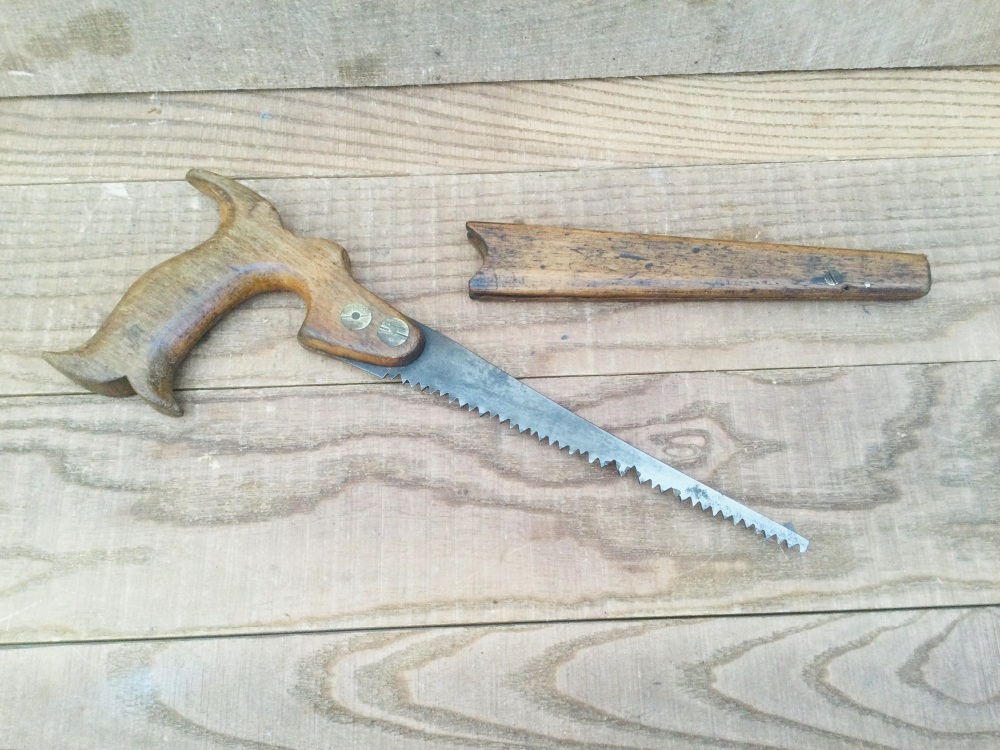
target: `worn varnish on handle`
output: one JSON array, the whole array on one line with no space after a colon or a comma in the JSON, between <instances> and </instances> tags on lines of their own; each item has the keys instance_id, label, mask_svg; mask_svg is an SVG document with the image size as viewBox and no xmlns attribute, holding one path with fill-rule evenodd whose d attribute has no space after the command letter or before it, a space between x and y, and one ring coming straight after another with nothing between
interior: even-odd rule
<instances>
[{"instance_id":1,"label":"worn varnish on handle","mask_svg":"<svg viewBox=\"0 0 1000 750\"><path fill-rule=\"evenodd\" d=\"M480 271L469 281L469 293L472 298L588 298L614 300L731 299L897 300L920 298L930 290L930 272L926 256L919 254L853 250L620 233L517 224L467 222L468 237L485 259Z\"/></svg>"},{"instance_id":2,"label":"worn varnish on handle","mask_svg":"<svg viewBox=\"0 0 1000 750\"><path fill-rule=\"evenodd\" d=\"M297 293L306 301L306 316L297 336L302 345L318 351L383 366L401 366L415 359L422 351L423 337L418 326L351 278L348 252L336 242L317 238L300 238L284 228L277 210L265 199L239 182L196 168L187 174L188 182L218 202L222 221L214 234L202 244L147 271L131 286L92 339L74 350L42 354L49 363L86 389L108 396L139 395L161 412L178 417L182 412L171 391L176 370L198 340L230 309L261 292L285 290Z\"/></svg>"}]
</instances>

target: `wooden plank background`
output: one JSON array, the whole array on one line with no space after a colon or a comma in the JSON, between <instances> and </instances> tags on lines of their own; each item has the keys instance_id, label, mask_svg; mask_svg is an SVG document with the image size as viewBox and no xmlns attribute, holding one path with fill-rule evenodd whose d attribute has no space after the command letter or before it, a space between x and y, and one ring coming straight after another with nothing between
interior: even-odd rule
<instances>
[{"instance_id":1,"label":"wooden plank background","mask_svg":"<svg viewBox=\"0 0 1000 750\"><path fill-rule=\"evenodd\" d=\"M997 63L997 11L991 4L901 3L666 3L653 5L412 3L387 13L384 4L296 5L298 16L265 4L234 19L222 4L172 5L169 28L154 3L17 3L0 23L0 94L47 94L0 101L0 748L46 748L814 747L977 748L1000 744L1000 363L1000 70L983 67ZM262 295L229 315L195 351L177 381L186 416L174 421L138 402L87 395L38 359L38 352L82 343L141 272L204 239L218 222L215 207L182 179L192 165L240 177L270 198L296 233L341 240L362 283L593 421L811 538L809 553L791 552L489 420L303 350L293 341L304 307L291 294ZM931 259L932 293L910 303L493 303L469 301L464 286L479 264L463 228L472 219L917 252ZM764 71L771 73L683 76L678 73Z\"/></svg>"},{"instance_id":2,"label":"wooden plank background","mask_svg":"<svg viewBox=\"0 0 1000 750\"><path fill-rule=\"evenodd\" d=\"M1000 137L995 126L1000 100L1000 70L917 69L639 78L388 88L161 93L0 99L5 134L1 142L5 184L178 179L193 163L236 177L364 176L570 170L932 156L960 156L995 152Z\"/></svg>"},{"instance_id":3,"label":"wooden plank background","mask_svg":"<svg viewBox=\"0 0 1000 750\"><path fill-rule=\"evenodd\" d=\"M615 4L586 0L568 3L528 0L507 3L449 0L398 2L351 0L335 3L308 0L291 5L254 0L236 5L215 0L178 0L167 5L151 0L63 0L45 5L29 0L7 0L0 35L0 95L17 96L107 92L385 86L482 81L544 80L726 72L988 65L1000 64L1000 10L991 2L954 3L947 0L842 0L833 4L822 0L751 1L738 3L677 1Z\"/></svg>"},{"instance_id":4,"label":"wooden plank background","mask_svg":"<svg viewBox=\"0 0 1000 750\"><path fill-rule=\"evenodd\" d=\"M219 748L378 747L419 748L468 747L595 748L843 747L982 748L996 744L996 693L1000 685L996 662L985 663L977 658L997 649L998 608L985 608L681 620L635 620L476 628L445 628L308 635L81 644L0 651L5 715L35 717L43 704L54 720L18 724L16 747L101 747L111 738L126 747Z\"/></svg>"}]
</instances>

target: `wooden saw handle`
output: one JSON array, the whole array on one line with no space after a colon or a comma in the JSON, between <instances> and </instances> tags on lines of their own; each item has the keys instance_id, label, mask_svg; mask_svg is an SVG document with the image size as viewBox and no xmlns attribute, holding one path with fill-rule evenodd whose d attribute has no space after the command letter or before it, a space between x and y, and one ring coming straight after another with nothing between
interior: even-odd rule
<instances>
[{"instance_id":1,"label":"wooden saw handle","mask_svg":"<svg viewBox=\"0 0 1000 750\"><path fill-rule=\"evenodd\" d=\"M837 249L593 231L529 225L468 222L468 236L485 259L481 269L468 283L472 298L586 298L610 300L731 299L898 300L923 297L930 289L930 273L926 256L918 254Z\"/></svg>"},{"instance_id":2,"label":"wooden saw handle","mask_svg":"<svg viewBox=\"0 0 1000 750\"><path fill-rule=\"evenodd\" d=\"M193 346L224 313L255 294L286 289L302 295L308 309L297 339L305 346L322 352L386 366L403 365L418 357L424 343L418 326L351 278L348 252L336 242L314 238L301 238L284 229L279 214L267 200L241 184L211 172L195 169L186 174L189 183L218 202L222 221L208 241L149 270L131 286L94 336L82 346L68 351L42 354L47 362L90 391L116 397L138 394L161 412L178 417L182 412L171 391L175 372Z\"/></svg>"}]
</instances>

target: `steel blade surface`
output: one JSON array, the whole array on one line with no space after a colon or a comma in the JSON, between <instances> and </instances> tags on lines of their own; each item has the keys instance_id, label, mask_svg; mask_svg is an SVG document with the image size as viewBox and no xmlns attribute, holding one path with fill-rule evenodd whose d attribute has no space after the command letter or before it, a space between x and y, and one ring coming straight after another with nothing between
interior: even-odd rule
<instances>
[{"instance_id":1,"label":"steel blade surface","mask_svg":"<svg viewBox=\"0 0 1000 750\"><path fill-rule=\"evenodd\" d=\"M447 337L419 323L425 337L425 349L415 361L405 366L388 368L345 358L341 359L377 377L401 380L408 385L437 394L481 414L495 416L521 432L528 432L570 453L580 453L603 467L613 462L622 476L634 468L640 483L648 482L662 492L671 490L682 500L733 520L734 525L742 523L769 538L806 550L809 542L791 529L772 520L654 458L556 403Z\"/></svg>"}]
</instances>

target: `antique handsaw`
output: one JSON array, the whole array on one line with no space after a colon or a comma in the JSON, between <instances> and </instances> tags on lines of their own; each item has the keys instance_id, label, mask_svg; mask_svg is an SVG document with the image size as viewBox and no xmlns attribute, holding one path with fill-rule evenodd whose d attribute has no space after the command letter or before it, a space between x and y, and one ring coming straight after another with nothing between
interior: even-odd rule
<instances>
[{"instance_id":1,"label":"antique handsaw","mask_svg":"<svg viewBox=\"0 0 1000 750\"><path fill-rule=\"evenodd\" d=\"M138 394L160 412L178 417L182 412L173 395L173 374L190 350L224 313L253 295L266 291L291 290L305 298L307 313L297 338L304 346L338 358L380 378L396 379L484 415L492 416L572 454L577 452L603 467L613 463L622 476L633 470L639 481L663 492L672 491L678 498L804 552L809 542L788 526L782 525L663 463L569 411L438 332L403 315L352 279L347 251L334 241L296 236L284 228L278 212L266 199L235 181L197 168L186 176L195 187L219 202L221 225L208 241L149 270L131 286L101 327L87 343L75 349L43 355L48 362L77 383L94 392L118 398Z\"/></svg>"}]
</instances>

